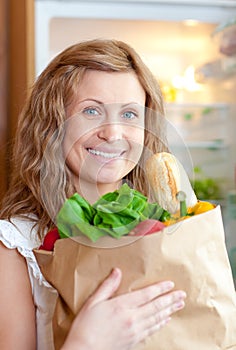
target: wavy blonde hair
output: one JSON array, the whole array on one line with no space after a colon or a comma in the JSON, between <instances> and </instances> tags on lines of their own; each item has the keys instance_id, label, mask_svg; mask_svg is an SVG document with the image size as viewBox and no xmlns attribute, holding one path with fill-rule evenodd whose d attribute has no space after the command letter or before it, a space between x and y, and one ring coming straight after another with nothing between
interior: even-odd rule
<instances>
[{"instance_id":1,"label":"wavy blonde hair","mask_svg":"<svg viewBox=\"0 0 236 350\"><path fill-rule=\"evenodd\" d=\"M14 216L23 216L32 215L38 230L38 236L42 239L46 229L50 229L55 225L54 219L64 200L75 192L70 173L63 157L61 144L64 136L64 123L66 119L66 110L78 90L80 81L85 71L89 69L112 72L125 72L134 71L146 93L145 139L143 148L153 153L167 150L163 121L163 105L161 92L156 80L138 55L130 46L123 42L114 40L92 40L73 45L62 52L52 60L36 81L30 95L20 116L13 151L13 169L9 189L3 201L0 217L4 219L9 219ZM148 186L143 169L143 165L145 158L145 152L143 152L140 162L126 177L136 189L148 196Z\"/></svg>"}]
</instances>

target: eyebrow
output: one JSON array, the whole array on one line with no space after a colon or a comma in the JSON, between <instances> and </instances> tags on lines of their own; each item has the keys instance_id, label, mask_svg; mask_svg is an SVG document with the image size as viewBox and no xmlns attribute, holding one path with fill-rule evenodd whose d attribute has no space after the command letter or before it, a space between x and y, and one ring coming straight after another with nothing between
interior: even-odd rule
<instances>
[{"instance_id":1,"label":"eyebrow","mask_svg":"<svg viewBox=\"0 0 236 350\"><path fill-rule=\"evenodd\" d=\"M80 104L84 102L88 102L91 101L97 103L101 105L111 104L113 103L105 103L99 100L92 98L86 98L86 99L79 101L78 100L78 104ZM126 103L120 106L125 107L131 105L138 105L143 106L139 104L139 103L131 101L131 102ZM116 104L120 104L122 103L118 103Z\"/></svg>"},{"instance_id":2,"label":"eyebrow","mask_svg":"<svg viewBox=\"0 0 236 350\"><path fill-rule=\"evenodd\" d=\"M100 101L92 98L86 98L86 99L79 101L78 100L78 104L85 102L87 102L91 101L95 102L99 104L103 104L104 103Z\"/></svg>"}]
</instances>

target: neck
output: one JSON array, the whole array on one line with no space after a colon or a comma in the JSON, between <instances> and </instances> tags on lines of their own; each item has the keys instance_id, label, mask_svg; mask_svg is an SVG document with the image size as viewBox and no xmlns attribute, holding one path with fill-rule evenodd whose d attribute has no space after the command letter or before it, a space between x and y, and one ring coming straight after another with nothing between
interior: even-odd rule
<instances>
[{"instance_id":1,"label":"neck","mask_svg":"<svg viewBox=\"0 0 236 350\"><path fill-rule=\"evenodd\" d=\"M91 204L95 203L101 196L109 192L112 192L118 189L121 185L121 181L114 183L94 183L87 183L89 182L84 183L80 181L78 185L76 183L76 191L83 197Z\"/></svg>"}]
</instances>

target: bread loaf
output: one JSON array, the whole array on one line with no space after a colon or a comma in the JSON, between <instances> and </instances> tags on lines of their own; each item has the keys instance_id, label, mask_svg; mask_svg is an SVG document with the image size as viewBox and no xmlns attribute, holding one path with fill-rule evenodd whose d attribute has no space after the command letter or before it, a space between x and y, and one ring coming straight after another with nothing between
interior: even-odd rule
<instances>
[{"instance_id":1,"label":"bread loaf","mask_svg":"<svg viewBox=\"0 0 236 350\"><path fill-rule=\"evenodd\" d=\"M186 195L186 203L188 207L194 206L197 202L197 198L193 190L188 177L187 173L182 165L174 155L166 152L162 152L152 155L147 161L145 165L145 169L147 178L151 187L152 193L155 200L161 206L172 214L177 212L180 208L180 204L176 197L176 196L179 191L183 191Z\"/></svg>"}]
</instances>

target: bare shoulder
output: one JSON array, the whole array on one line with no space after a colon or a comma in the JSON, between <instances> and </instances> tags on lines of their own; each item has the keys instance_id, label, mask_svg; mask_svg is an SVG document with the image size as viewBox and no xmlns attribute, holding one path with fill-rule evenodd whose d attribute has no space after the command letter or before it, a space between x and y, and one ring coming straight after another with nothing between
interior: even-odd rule
<instances>
[{"instance_id":1,"label":"bare shoulder","mask_svg":"<svg viewBox=\"0 0 236 350\"><path fill-rule=\"evenodd\" d=\"M7 249L0 241L0 292L1 296L0 301L0 349L5 350L18 348L19 350L36 349L35 341L36 337L35 332L35 309L32 296L32 292L26 262L23 256L20 255L16 249Z\"/></svg>"}]
</instances>

